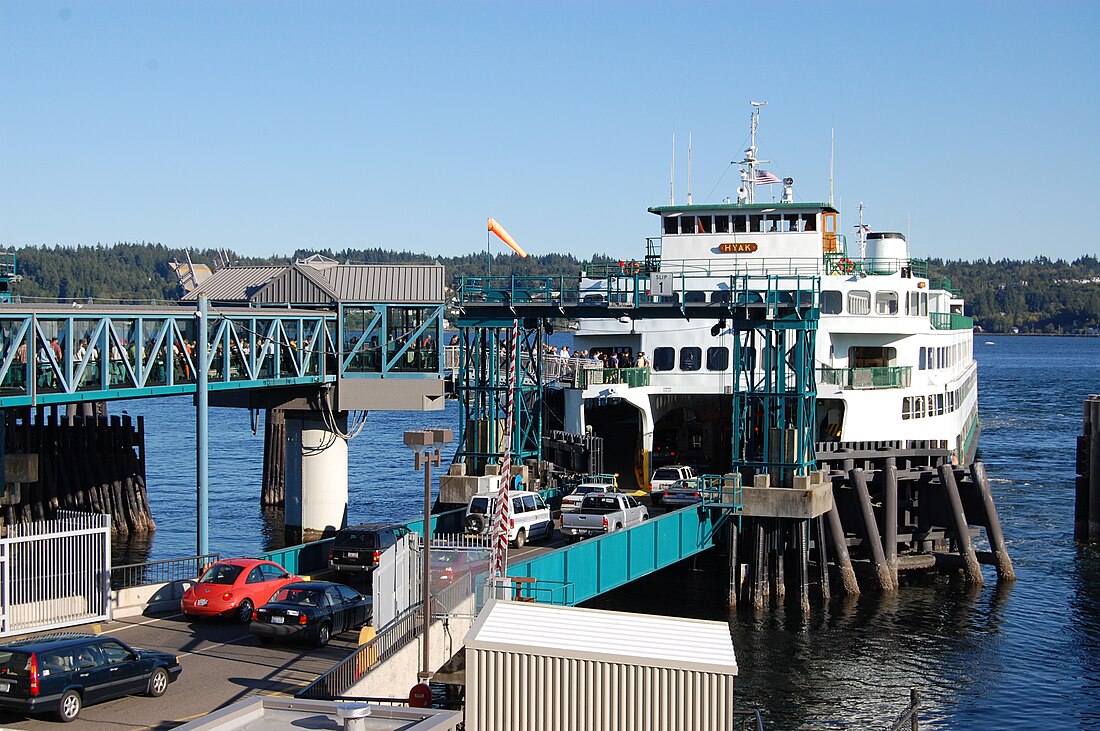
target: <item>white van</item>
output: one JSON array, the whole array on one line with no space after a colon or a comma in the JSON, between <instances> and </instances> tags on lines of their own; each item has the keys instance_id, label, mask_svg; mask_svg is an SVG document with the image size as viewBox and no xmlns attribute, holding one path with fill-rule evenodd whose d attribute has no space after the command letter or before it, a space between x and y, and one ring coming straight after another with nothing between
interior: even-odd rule
<instances>
[{"instance_id":1,"label":"white van","mask_svg":"<svg viewBox=\"0 0 1100 731\"><path fill-rule=\"evenodd\" d=\"M526 491L510 491L509 495L512 501L511 523L507 538L515 548L522 547L529 540L540 538L552 540L554 532L554 522L549 508L538 493ZM467 508L464 525L467 534L488 535L492 533L492 523L495 513L496 493L486 493L473 496Z\"/></svg>"}]
</instances>

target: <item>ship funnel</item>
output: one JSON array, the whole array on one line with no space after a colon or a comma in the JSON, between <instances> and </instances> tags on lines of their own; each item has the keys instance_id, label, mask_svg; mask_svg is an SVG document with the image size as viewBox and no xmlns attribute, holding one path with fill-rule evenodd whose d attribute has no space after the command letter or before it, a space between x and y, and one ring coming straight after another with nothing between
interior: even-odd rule
<instances>
[{"instance_id":1,"label":"ship funnel","mask_svg":"<svg viewBox=\"0 0 1100 731\"><path fill-rule=\"evenodd\" d=\"M903 234L895 232L872 232L867 234L866 243L866 254L865 269L874 274L890 274L898 272L901 268L909 266L909 257L906 239Z\"/></svg>"}]
</instances>

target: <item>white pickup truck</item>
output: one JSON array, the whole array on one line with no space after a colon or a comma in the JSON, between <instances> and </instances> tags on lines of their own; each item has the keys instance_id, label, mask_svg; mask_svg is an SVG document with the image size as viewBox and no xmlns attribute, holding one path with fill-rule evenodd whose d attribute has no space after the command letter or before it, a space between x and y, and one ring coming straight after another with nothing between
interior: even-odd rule
<instances>
[{"instance_id":1,"label":"white pickup truck","mask_svg":"<svg viewBox=\"0 0 1100 731\"><path fill-rule=\"evenodd\" d=\"M577 512L563 513L561 531L567 541L572 542L582 538L601 535L637 525L649 518L648 510L629 495L620 493L603 492L587 494Z\"/></svg>"}]
</instances>

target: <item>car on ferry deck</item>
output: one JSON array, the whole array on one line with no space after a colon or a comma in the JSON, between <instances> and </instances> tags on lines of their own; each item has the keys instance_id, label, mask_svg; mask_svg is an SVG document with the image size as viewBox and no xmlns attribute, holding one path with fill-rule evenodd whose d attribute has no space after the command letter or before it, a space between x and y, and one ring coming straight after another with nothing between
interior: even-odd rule
<instances>
[{"instance_id":1,"label":"car on ferry deck","mask_svg":"<svg viewBox=\"0 0 1100 731\"><path fill-rule=\"evenodd\" d=\"M298 581L302 578L291 574L278 564L267 560L248 558L236 558L218 561L207 568L195 584L186 590L181 601L181 611L188 617L226 617L243 623L251 620L254 609L268 602L273 594L287 584Z\"/></svg>"},{"instance_id":2,"label":"car on ferry deck","mask_svg":"<svg viewBox=\"0 0 1100 731\"><path fill-rule=\"evenodd\" d=\"M254 611L249 629L264 644L276 641L309 642L319 646L326 646L333 635L371 623L373 616L373 600L342 584L320 581L302 581L288 584L279 589L269 602Z\"/></svg>"},{"instance_id":3,"label":"car on ferry deck","mask_svg":"<svg viewBox=\"0 0 1100 731\"><path fill-rule=\"evenodd\" d=\"M664 491L661 504L668 509L675 509L701 503L703 498L698 479L679 480Z\"/></svg>"}]
</instances>

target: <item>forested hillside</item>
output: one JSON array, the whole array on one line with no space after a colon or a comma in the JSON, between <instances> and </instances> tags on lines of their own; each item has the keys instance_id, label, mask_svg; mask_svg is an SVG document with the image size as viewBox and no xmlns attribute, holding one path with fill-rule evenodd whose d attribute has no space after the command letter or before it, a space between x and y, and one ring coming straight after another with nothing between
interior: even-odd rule
<instances>
[{"instance_id":1,"label":"forested hillside","mask_svg":"<svg viewBox=\"0 0 1100 731\"><path fill-rule=\"evenodd\" d=\"M1081 332L1100 327L1100 263L1096 256L1084 256L1071 262L1040 257L1030 261L929 261L932 279L947 278L967 301L967 311L985 331L1006 333L1016 327L1022 332ZM162 301L178 298L177 280L168 263L185 260L183 251L149 243L122 243L111 246L53 247L24 247L17 250L18 271L24 278L13 287L16 294L27 299ZM289 258L247 258L224 252L234 264L282 264L317 252L341 262L410 263L440 262L446 267L449 277L485 274L487 262L484 252L455 257L436 257L422 253L385 251L381 249L298 250ZM555 253L521 259L509 254L497 254L491 263L493 275L575 275L586 263L571 255ZM192 250L191 260L221 268L224 256L215 250ZM596 255L588 261L608 261L607 257Z\"/></svg>"}]
</instances>

